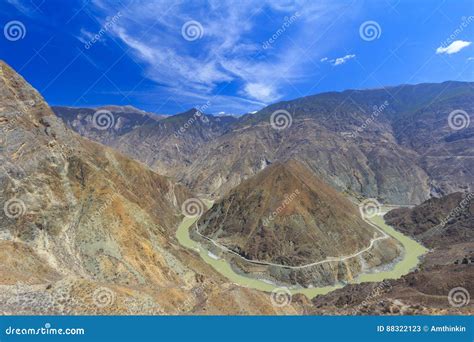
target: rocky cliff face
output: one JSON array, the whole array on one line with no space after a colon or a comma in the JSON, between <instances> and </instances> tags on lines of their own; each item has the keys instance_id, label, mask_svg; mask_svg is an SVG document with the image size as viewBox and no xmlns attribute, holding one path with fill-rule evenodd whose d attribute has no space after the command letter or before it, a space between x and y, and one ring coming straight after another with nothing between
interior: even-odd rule
<instances>
[{"instance_id":1,"label":"rocky cliff face","mask_svg":"<svg viewBox=\"0 0 474 342\"><path fill-rule=\"evenodd\" d=\"M468 170L473 169L474 137L472 124L459 130L454 121L449 119L451 111L461 110L466 113L472 113L474 109L472 83L458 82L447 82L440 84L407 85L382 89L325 93L271 105L257 113L246 115L236 120L221 121L209 116L210 124L188 119L194 115L172 117L159 123L151 123L123 135L109 144L161 172L174 177L198 192L220 197L247 178L256 174L271 162L295 159L302 161L316 174L338 190L397 204L418 204L432 196L471 189L474 181ZM278 119L283 126L276 128Z\"/></svg>"},{"instance_id":2,"label":"rocky cliff face","mask_svg":"<svg viewBox=\"0 0 474 342\"><path fill-rule=\"evenodd\" d=\"M315 177L309 169L299 162L292 160L285 163L277 163L270 166L255 176L243 182L215 204L200 220L195 228L194 237L208 244L210 248L218 254L223 255L250 274L252 266L259 266L260 270L267 267L267 276L290 284L296 282L306 286L311 285L326 285L355 278L359 273L390 262L400 254L400 248L394 240L364 221L352 203L323 182Z\"/></svg>"},{"instance_id":3,"label":"rocky cliff face","mask_svg":"<svg viewBox=\"0 0 474 342\"><path fill-rule=\"evenodd\" d=\"M266 294L238 288L229 284L194 254L179 247L175 237L176 228L182 218L180 205L191 193L171 179L157 174L147 167L112 150L82 138L68 128L56 117L40 95L5 63L0 62L0 125L1 133L0 166L0 312L8 314L91 314L101 313L134 314L169 314L190 312L237 313L248 309L252 313L275 313L269 298ZM262 305L254 307L238 307L237 298ZM296 307L288 307L289 312L295 312Z\"/></svg>"}]
</instances>

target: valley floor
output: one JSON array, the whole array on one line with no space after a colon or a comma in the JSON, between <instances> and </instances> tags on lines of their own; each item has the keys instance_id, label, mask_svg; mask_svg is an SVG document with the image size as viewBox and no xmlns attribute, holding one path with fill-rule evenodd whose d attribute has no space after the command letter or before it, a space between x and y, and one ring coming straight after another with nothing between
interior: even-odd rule
<instances>
[{"instance_id":1,"label":"valley floor","mask_svg":"<svg viewBox=\"0 0 474 342\"><path fill-rule=\"evenodd\" d=\"M377 216L367 221L371 225L384 234L382 237L374 238L368 247L352 255L331 258L308 265L304 266L297 266L300 268L322 263L336 261L340 261L358 256L371 248L375 241L391 236L398 240L404 246L404 252L402 258L392 265L389 270L380 270L377 272L366 273L359 276L353 283L370 282L380 282L386 279L397 279L406 274L417 267L420 259L427 251L427 249L415 241L397 231L385 223L381 216ZM210 265L221 274L236 284L245 287L267 292L276 291L283 288L268 280L252 278L252 277L237 273L229 262L222 258L217 258L201 244L191 239L189 232L190 228L196 223L199 217L194 218L185 218L178 228L176 236L179 242L185 247L198 253L203 260ZM303 288L293 287L288 289L291 294L302 294L311 299L319 295L323 295L342 287L342 283L334 286ZM273 266L281 266L287 268L292 266L277 265L272 263Z\"/></svg>"}]
</instances>

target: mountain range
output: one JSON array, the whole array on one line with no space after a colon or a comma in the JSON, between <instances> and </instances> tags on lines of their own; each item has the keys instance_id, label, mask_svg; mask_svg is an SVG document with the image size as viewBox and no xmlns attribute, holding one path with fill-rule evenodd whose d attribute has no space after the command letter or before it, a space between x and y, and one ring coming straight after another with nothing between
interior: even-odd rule
<instances>
[{"instance_id":1,"label":"mountain range","mask_svg":"<svg viewBox=\"0 0 474 342\"><path fill-rule=\"evenodd\" d=\"M173 177L195 192L219 198L246 179L256 174L272 163L292 159L299 160L317 175L339 191L358 196L377 198L384 202L396 204L418 204L431 197L472 188L474 178L470 174L473 164L474 129L469 126L461 130L450 126L449 115L458 109L470 114L473 110L474 83L465 82L445 82L440 84L405 85L371 90L353 90L325 93L273 104L255 113L238 117L215 117L194 109L159 121L151 120L122 134L107 130L103 135L94 127L73 125L78 118L67 114L60 108L54 108L56 114L72 128L93 139L106 144L148 165L159 173ZM278 119L284 127L276 127Z\"/></svg>"}]
</instances>

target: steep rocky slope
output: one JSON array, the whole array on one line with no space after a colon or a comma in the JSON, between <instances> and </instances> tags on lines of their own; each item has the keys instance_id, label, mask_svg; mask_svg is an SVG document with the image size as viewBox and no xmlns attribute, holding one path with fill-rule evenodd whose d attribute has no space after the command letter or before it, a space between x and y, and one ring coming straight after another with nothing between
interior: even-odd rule
<instances>
[{"instance_id":1,"label":"steep rocky slope","mask_svg":"<svg viewBox=\"0 0 474 342\"><path fill-rule=\"evenodd\" d=\"M169 117L159 121L142 126L133 131L118 138L111 146L143 162L151 167L159 173L171 176L175 176L185 170L191 171L187 168L196 157L200 151L205 150L208 143L225 132L230 125L238 119L231 116L216 116L208 115L194 108L186 112Z\"/></svg>"},{"instance_id":2,"label":"steep rocky slope","mask_svg":"<svg viewBox=\"0 0 474 342\"><path fill-rule=\"evenodd\" d=\"M309 169L299 162L291 160L285 163L275 163L253 177L243 182L215 204L199 221L194 230L194 237L204 242L210 238L209 247L218 254L222 254L241 267L248 270L251 265L259 265L261 269L268 265L267 276L288 283L297 282L304 285L325 285L351 279L359 273L393 261L401 252L396 242L364 221L352 203L323 182L315 177Z\"/></svg>"},{"instance_id":3,"label":"steep rocky slope","mask_svg":"<svg viewBox=\"0 0 474 342\"><path fill-rule=\"evenodd\" d=\"M413 209L405 208L401 208L391 211L384 216L386 222L406 234L418 239L424 244L429 247L438 247L451 245L470 241L474 241L474 193L464 193L456 192L440 198L433 198L426 201Z\"/></svg>"},{"instance_id":4,"label":"steep rocky slope","mask_svg":"<svg viewBox=\"0 0 474 342\"><path fill-rule=\"evenodd\" d=\"M424 258L419 269L397 280L387 280L381 283L366 283L346 286L327 295L318 297L313 300L315 306L310 313L325 314L474 314L474 304L471 297L474 292L474 237L472 233L474 226L473 221L474 213L472 205L474 198L471 194L454 193L440 198L433 198L411 209L403 208L390 211L385 217L395 228L418 239L432 249ZM429 236L426 232L433 232Z\"/></svg>"},{"instance_id":5,"label":"steep rocky slope","mask_svg":"<svg viewBox=\"0 0 474 342\"><path fill-rule=\"evenodd\" d=\"M0 188L0 314L94 314L98 313L139 314L220 313L298 313L301 309L296 305L281 309L272 306L268 294L235 287L199 259L197 255L180 247L175 238L176 228L182 218L181 203L192 195L183 187L175 184L172 179L158 175L147 167L112 150L82 138L68 128L56 117L40 95L6 64L0 61Z\"/></svg>"},{"instance_id":6,"label":"steep rocky slope","mask_svg":"<svg viewBox=\"0 0 474 342\"><path fill-rule=\"evenodd\" d=\"M471 82L446 82L439 84L406 85L370 90L353 90L325 93L274 104L255 114L249 114L229 122L220 122L209 116L209 120L216 124L206 124L199 120L188 120L192 115L188 113L187 126L179 135L172 134L185 125L182 119L180 125L171 124L173 117L162 122L146 124L122 136L109 144L161 172L175 177L195 191L220 197L245 179L256 174L271 162L297 159L307 164L314 173L339 190L370 197L375 197L387 202L401 204L419 204L434 194L440 195L472 188L473 178L468 171L474 167L474 137L472 124L463 128L462 122L448 119L451 112L463 110L457 120L474 111L474 88ZM278 120L284 129L275 129Z\"/></svg>"},{"instance_id":7,"label":"steep rocky slope","mask_svg":"<svg viewBox=\"0 0 474 342\"><path fill-rule=\"evenodd\" d=\"M217 116L207 115L193 108L183 113L167 117L160 117L157 121L157 116L150 114L145 115L129 110L120 112L110 107L98 108L98 110L108 109L112 113L99 116L99 120L94 120L94 114L96 110L88 109L61 107L53 107L55 113L71 128L82 135L106 145L111 146L148 165L160 174L175 176L192 163L199 150L203 150L208 142L223 134L229 125L238 120L232 116ZM100 122L102 117L102 128Z\"/></svg>"}]
</instances>

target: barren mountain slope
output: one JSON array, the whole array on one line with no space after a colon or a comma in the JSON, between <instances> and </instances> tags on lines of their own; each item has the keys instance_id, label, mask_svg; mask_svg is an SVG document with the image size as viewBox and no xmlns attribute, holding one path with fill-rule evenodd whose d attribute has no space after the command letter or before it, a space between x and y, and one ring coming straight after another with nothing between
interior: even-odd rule
<instances>
[{"instance_id":1,"label":"barren mountain slope","mask_svg":"<svg viewBox=\"0 0 474 342\"><path fill-rule=\"evenodd\" d=\"M191 195L185 188L112 150L82 138L66 128L52 112L41 96L6 64L0 61L0 119L1 137L0 201L2 208L0 215L0 312L10 314L63 314L68 313L173 314L190 312L203 313L275 313L280 309L272 307L268 294L235 287L199 259L197 255L181 248L175 238L176 229L182 218L180 204ZM301 309L297 305L282 309L283 312L296 313Z\"/></svg>"},{"instance_id":2,"label":"barren mountain slope","mask_svg":"<svg viewBox=\"0 0 474 342\"><path fill-rule=\"evenodd\" d=\"M292 270L304 284L325 284L349 279L370 268L391 262L400 252L398 244L376 228L363 221L358 211L352 203L316 177L300 162L291 160L285 163L275 163L253 177L243 182L217 203L199 220L194 232L194 237L201 240L208 238L242 257L237 257L231 253L224 253L235 261L244 258L253 262L281 265L284 270ZM322 262L313 268L304 266ZM337 271L327 271L334 266ZM355 257L344 258L351 255ZM286 278L281 276L279 280ZM302 267L295 269L291 267Z\"/></svg>"},{"instance_id":3,"label":"barren mountain slope","mask_svg":"<svg viewBox=\"0 0 474 342\"><path fill-rule=\"evenodd\" d=\"M421 241L428 247L439 247L474 241L474 193L464 193L456 192L440 198L433 198L426 201L414 208L401 208L393 210L385 215L386 222L404 233L413 237Z\"/></svg>"}]
</instances>

